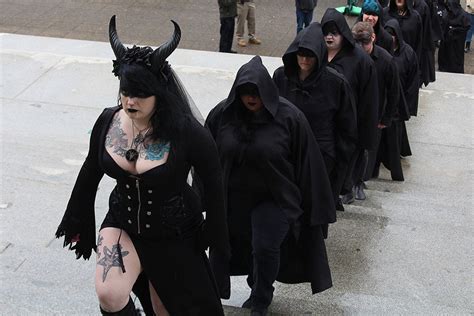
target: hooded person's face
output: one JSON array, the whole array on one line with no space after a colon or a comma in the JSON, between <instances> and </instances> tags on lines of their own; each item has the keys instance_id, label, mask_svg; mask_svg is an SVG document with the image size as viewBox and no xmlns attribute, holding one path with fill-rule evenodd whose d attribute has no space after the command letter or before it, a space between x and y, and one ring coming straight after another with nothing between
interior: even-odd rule
<instances>
[{"instance_id":1,"label":"hooded person's face","mask_svg":"<svg viewBox=\"0 0 474 316\"><path fill-rule=\"evenodd\" d=\"M246 109L254 113L260 111L263 107L263 102L259 94L258 88L256 85L248 83L243 85L238 88L238 93L240 97L241 102L242 102Z\"/></svg>"},{"instance_id":2,"label":"hooded person's face","mask_svg":"<svg viewBox=\"0 0 474 316\"><path fill-rule=\"evenodd\" d=\"M398 10L404 10L406 7L406 0L395 0L395 4L396 4Z\"/></svg>"},{"instance_id":3,"label":"hooded person's face","mask_svg":"<svg viewBox=\"0 0 474 316\"><path fill-rule=\"evenodd\" d=\"M331 28L328 30L324 30L324 38L327 45L328 50L333 51L338 51L342 48L343 42L343 37L338 30L334 29L335 28Z\"/></svg>"},{"instance_id":4,"label":"hooded person's face","mask_svg":"<svg viewBox=\"0 0 474 316\"><path fill-rule=\"evenodd\" d=\"M317 63L317 59L314 53L313 53L307 49L303 49L299 48L301 49L297 52L297 62L300 70L309 73L313 71Z\"/></svg>"},{"instance_id":5,"label":"hooded person's face","mask_svg":"<svg viewBox=\"0 0 474 316\"><path fill-rule=\"evenodd\" d=\"M375 28L376 25L379 19L379 17L374 13L364 13L363 16L362 21L364 22L368 22L372 25L371 26Z\"/></svg>"}]
</instances>

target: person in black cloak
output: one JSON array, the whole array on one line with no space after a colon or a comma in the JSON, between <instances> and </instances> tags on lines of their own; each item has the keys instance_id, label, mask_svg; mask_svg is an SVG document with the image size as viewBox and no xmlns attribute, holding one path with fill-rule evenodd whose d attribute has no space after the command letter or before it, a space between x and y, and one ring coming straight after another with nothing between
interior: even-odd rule
<instances>
[{"instance_id":1,"label":"person in black cloak","mask_svg":"<svg viewBox=\"0 0 474 316\"><path fill-rule=\"evenodd\" d=\"M417 11L421 18L423 26L423 37L421 60L419 60L421 75L421 80L420 87L423 83L426 87L430 82L434 82L436 80L435 73L435 60L434 56L435 50L435 45L433 37L431 17L430 9L425 0L413 0L413 9Z\"/></svg>"},{"instance_id":2,"label":"person in black cloak","mask_svg":"<svg viewBox=\"0 0 474 316\"><path fill-rule=\"evenodd\" d=\"M350 29L343 15L335 9L329 8L325 13L321 22L324 35L328 50L328 56L329 66L332 67L342 74L350 83L355 100L357 112L358 143L356 149L353 154L348 168L346 172L346 178L341 192L342 196L342 203L352 203L354 200L354 191L357 199L365 199L365 195L363 189L363 179L367 162L367 150L371 150L375 149L376 141L376 135L378 120L378 102L379 102L376 70L374 64L370 57L355 43ZM342 205L338 205L338 209L343 210Z\"/></svg>"},{"instance_id":3,"label":"person in black cloak","mask_svg":"<svg viewBox=\"0 0 474 316\"><path fill-rule=\"evenodd\" d=\"M285 283L311 282L312 293L324 291L332 286L332 282L324 240L328 224L336 221L333 198L323 159L310 127L303 113L289 101L278 95L278 90L258 55L240 68L227 98L219 103L208 115L206 123L216 141L224 174L224 184L227 195L227 214L232 256L229 264L218 252L210 251L211 266L217 275L248 275L247 281L252 290L249 299L244 302L243 307L252 309L252 315L265 315L273 297L275 279ZM222 298L230 297L230 288L226 281L217 279Z\"/></svg>"},{"instance_id":4,"label":"person in black cloak","mask_svg":"<svg viewBox=\"0 0 474 316\"><path fill-rule=\"evenodd\" d=\"M361 9L361 13L358 18L357 21L369 22L373 28L375 32L376 36L376 40L375 44L385 49L390 53L392 53L392 39L390 35L386 31L384 28L383 11L382 7L377 0L365 0L363 4Z\"/></svg>"},{"instance_id":5,"label":"person in black cloak","mask_svg":"<svg viewBox=\"0 0 474 316\"><path fill-rule=\"evenodd\" d=\"M429 13L431 17L431 26L433 41L435 42L435 46L438 45L439 47L439 41L441 41L443 37L442 33L441 22L441 18L439 14L440 9L439 7L438 0L427 0L426 3L428 5L429 9Z\"/></svg>"},{"instance_id":6,"label":"person in black cloak","mask_svg":"<svg viewBox=\"0 0 474 316\"><path fill-rule=\"evenodd\" d=\"M419 76L416 54L410 46L404 42L403 35L397 20L392 20L387 22L385 28L392 36L394 44L394 60L397 65L402 93L399 100L398 113L398 120L389 127L383 130L382 134L382 138L376 164L372 176L377 177L380 163L383 163L386 168L390 170L392 179L400 181L404 180L403 172L400 160L400 156L407 156L411 155L405 123L410 117L410 113L416 113L418 106L419 87L416 80Z\"/></svg>"},{"instance_id":7,"label":"person in black cloak","mask_svg":"<svg viewBox=\"0 0 474 316\"><path fill-rule=\"evenodd\" d=\"M440 47L438 53L438 59L439 71L457 73L464 73L464 48L466 35L470 27L470 21L467 14L460 5L460 0L447 0L445 6L446 9L443 13L443 21L442 25L443 29L444 37L440 44Z\"/></svg>"},{"instance_id":8,"label":"person in black cloak","mask_svg":"<svg viewBox=\"0 0 474 316\"><path fill-rule=\"evenodd\" d=\"M284 65L275 71L273 78L279 90L280 95L292 102L304 113L310 125L317 142L320 147L336 202L338 201L341 188L345 175L342 171L346 170L352 154L355 149L357 141L357 119L355 106L350 85L342 75L332 68L327 66L327 49L320 23L315 22L298 34L286 51L282 58Z\"/></svg>"},{"instance_id":9,"label":"person in black cloak","mask_svg":"<svg viewBox=\"0 0 474 316\"><path fill-rule=\"evenodd\" d=\"M364 180L368 180L372 178L377 160L377 155L380 147L379 146L383 130L391 126L393 122L398 119L398 109L401 93L399 76L396 64L393 57L386 50L375 44L376 35L371 25L367 22L357 22L352 29L354 38L361 46L370 56L374 62L377 72L379 94L379 120L377 134L377 139L376 150L368 150L368 162Z\"/></svg>"},{"instance_id":10,"label":"person in black cloak","mask_svg":"<svg viewBox=\"0 0 474 316\"><path fill-rule=\"evenodd\" d=\"M390 3L388 7L384 8L384 19L385 23L392 19L396 19L398 22L402 31L405 42L410 45L417 55L417 58L420 65L424 62L422 61L423 55L423 23L421 18L417 11L413 9L413 0L390 0ZM421 84L421 72L419 83Z\"/></svg>"},{"instance_id":11,"label":"person in black cloak","mask_svg":"<svg viewBox=\"0 0 474 316\"><path fill-rule=\"evenodd\" d=\"M80 171L62 220L56 232L56 238L64 236L64 245L75 251L77 258L89 259L93 249L97 252L95 283L102 315L137 315L130 294L132 289L138 296L147 315L224 315L216 284L205 253L207 245L224 257L230 256L226 215L224 209L223 182L216 145L211 135L192 115L187 94L179 79L166 60L178 45L181 35L180 27L174 21L174 36L154 51L151 47L124 47L117 34L114 15L109 24L110 43L117 59L113 61L113 73L120 79L119 106L104 109L92 129L88 155ZM110 195L108 212L101 226L96 245L94 203L97 189L104 173L118 181ZM199 174L205 193L203 206L206 212L205 227L199 198L186 182L191 166Z\"/></svg>"}]
</instances>

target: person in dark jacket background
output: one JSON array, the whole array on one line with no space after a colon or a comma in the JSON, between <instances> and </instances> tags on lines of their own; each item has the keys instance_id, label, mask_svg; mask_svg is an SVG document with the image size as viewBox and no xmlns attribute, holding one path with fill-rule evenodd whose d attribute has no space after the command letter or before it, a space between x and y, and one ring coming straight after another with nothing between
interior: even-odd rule
<instances>
[{"instance_id":1,"label":"person in dark jacket background","mask_svg":"<svg viewBox=\"0 0 474 316\"><path fill-rule=\"evenodd\" d=\"M386 50L375 44L376 35L371 25L366 22L358 22L352 29L354 38L371 57L374 62L377 72L379 92L379 120L377 134L377 138L376 149L368 151L368 162L364 180L369 180L374 173L381 137L383 130L391 126L398 118L398 108L401 95L399 75L396 64L393 57Z\"/></svg>"},{"instance_id":2,"label":"person in dark jacket background","mask_svg":"<svg viewBox=\"0 0 474 316\"><path fill-rule=\"evenodd\" d=\"M314 9L317 5L318 0L295 0L296 12L297 29L297 33L298 33L304 28L309 26L312 21L313 17Z\"/></svg>"},{"instance_id":3,"label":"person in dark jacket background","mask_svg":"<svg viewBox=\"0 0 474 316\"><path fill-rule=\"evenodd\" d=\"M357 142L357 119L355 106L350 85L341 74L332 68L327 66L327 50L320 24L315 22L298 34L286 51L282 58L284 65L275 71L273 78L279 90L280 95L286 98L298 107L305 115L321 150L336 202L337 202L347 167Z\"/></svg>"},{"instance_id":4,"label":"person in dark jacket background","mask_svg":"<svg viewBox=\"0 0 474 316\"><path fill-rule=\"evenodd\" d=\"M392 39L390 35L386 31L384 28L383 9L381 5L375 0L365 0L363 4L361 14L358 18L358 21L369 22L372 26L374 30L376 36L376 40L375 44L385 49L390 53L392 53Z\"/></svg>"},{"instance_id":5,"label":"person in dark jacket background","mask_svg":"<svg viewBox=\"0 0 474 316\"><path fill-rule=\"evenodd\" d=\"M405 123L410 117L410 113L417 113L419 89L416 79L419 77L418 64L416 54L410 46L404 42L403 35L397 20L390 20L385 26L387 30L392 36L394 43L394 59L397 64L402 92L398 108L398 120L391 126L383 130L382 135L379 152L372 176L377 176L380 164L383 163L386 168L390 170L392 179L400 181L404 180L402 167L401 165L400 156L407 156L411 155Z\"/></svg>"},{"instance_id":6,"label":"person in dark jacket background","mask_svg":"<svg viewBox=\"0 0 474 316\"><path fill-rule=\"evenodd\" d=\"M435 60L434 56L435 50L435 45L433 35L431 16L430 8L424 0L413 0L413 9L417 11L421 18L423 26L423 38L421 59L419 61L421 80L420 87L423 83L426 87L430 82L434 82L436 80L435 73Z\"/></svg>"},{"instance_id":7,"label":"person in dark jacket background","mask_svg":"<svg viewBox=\"0 0 474 316\"><path fill-rule=\"evenodd\" d=\"M423 25L422 20L417 11L413 9L413 0L391 0L389 6L384 9L384 19L385 23L392 19L396 19L398 22L402 31L405 42L412 47L416 54L419 64L421 64L423 45ZM420 77L419 84L421 81L421 72Z\"/></svg>"},{"instance_id":8,"label":"person in dark jacket background","mask_svg":"<svg viewBox=\"0 0 474 316\"><path fill-rule=\"evenodd\" d=\"M470 22L467 14L460 5L460 0L447 0L443 14L442 24L444 37L441 42L438 54L438 59L439 71L458 73L464 73L464 51L466 35L470 27Z\"/></svg>"},{"instance_id":9,"label":"person in dark jacket background","mask_svg":"<svg viewBox=\"0 0 474 316\"><path fill-rule=\"evenodd\" d=\"M329 66L335 69L345 76L350 83L355 100L357 113L358 142L357 147L352 156L346 175L346 179L342 191L342 203L352 203L354 199L353 191L356 191L356 197L359 199L364 199L365 195L363 191L363 178L367 162L367 155L366 150L374 150L376 142L376 133L378 121L378 93L377 76L375 66L371 59L355 42L353 38L352 33L343 15L335 9L331 8L325 12L321 22L324 36L328 49L328 56ZM338 205L338 209L343 209L342 205Z\"/></svg>"},{"instance_id":10,"label":"person in dark jacket background","mask_svg":"<svg viewBox=\"0 0 474 316\"><path fill-rule=\"evenodd\" d=\"M216 141L224 174L224 185L227 195L227 212L232 255L230 264L217 253L210 252L211 267L215 271L221 296L229 298L230 290L229 285L218 278L226 270L232 275L248 275L247 281L251 289L251 296L242 306L252 310L252 315L265 315L273 297L273 284L275 279L288 283L310 282L314 294L332 286L331 278L324 241L324 232L328 224L336 221L333 198L323 159L308 123L303 113L286 99L279 97L277 88L260 58L256 56L240 68L228 97L217 105L209 114L206 124Z\"/></svg>"},{"instance_id":11,"label":"person in dark jacket background","mask_svg":"<svg viewBox=\"0 0 474 316\"><path fill-rule=\"evenodd\" d=\"M237 0L218 0L219 9L220 17L220 35L219 52L236 53L236 51L232 50L232 45L234 33L235 25L235 18L237 15Z\"/></svg>"}]
</instances>

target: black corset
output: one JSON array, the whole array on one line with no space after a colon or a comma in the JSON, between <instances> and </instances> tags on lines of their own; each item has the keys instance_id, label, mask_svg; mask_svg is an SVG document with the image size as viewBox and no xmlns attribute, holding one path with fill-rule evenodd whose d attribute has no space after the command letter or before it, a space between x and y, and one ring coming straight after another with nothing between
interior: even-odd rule
<instances>
[{"instance_id":1,"label":"black corset","mask_svg":"<svg viewBox=\"0 0 474 316\"><path fill-rule=\"evenodd\" d=\"M110 204L110 210L115 212L118 216L122 228L130 234L153 239L183 239L188 238L198 231L203 222L203 217L201 212L193 210L193 208L188 206L182 192L167 199L163 199L152 187L148 186L142 181L136 178L130 178L125 181L117 181L117 185L111 195Z\"/></svg>"}]
</instances>

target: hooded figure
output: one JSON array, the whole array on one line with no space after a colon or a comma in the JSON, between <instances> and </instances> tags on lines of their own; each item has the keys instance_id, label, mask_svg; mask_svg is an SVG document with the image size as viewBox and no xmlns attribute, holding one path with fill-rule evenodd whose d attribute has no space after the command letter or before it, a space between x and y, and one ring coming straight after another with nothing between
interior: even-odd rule
<instances>
[{"instance_id":1,"label":"hooded figure","mask_svg":"<svg viewBox=\"0 0 474 316\"><path fill-rule=\"evenodd\" d=\"M328 55L333 54L336 50L337 52L329 62L329 66L335 69L342 74L350 83L355 100L357 112L358 143L356 149L353 154L346 174L346 178L341 193L344 195L342 203L351 203L353 200L352 192L355 186L361 187L367 162L366 150L371 150L375 148L376 144L376 132L378 121L378 113L379 103L377 76L375 66L371 59L355 42L353 38L352 33L343 15L335 9L331 8L325 12L321 23L326 42L328 45ZM337 49L333 49L333 46L342 39L342 45Z\"/></svg>"},{"instance_id":2,"label":"hooded figure","mask_svg":"<svg viewBox=\"0 0 474 316\"><path fill-rule=\"evenodd\" d=\"M320 24L316 22L298 34L283 56L283 66L276 70L273 77L281 96L285 97L299 108L306 116L323 156L335 198L338 198L347 167L357 142L357 117L351 89L349 84L342 74L327 66L327 50ZM302 79L303 71L299 63L313 63L307 77Z\"/></svg>"},{"instance_id":3,"label":"hooded figure","mask_svg":"<svg viewBox=\"0 0 474 316\"><path fill-rule=\"evenodd\" d=\"M418 105L418 99L419 89L416 78L419 78L418 63L415 53L411 47L404 42L402 32L398 23L395 19L387 22L385 29L394 37L394 61L396 62L401 86L401 95L399 99L398 114L398 120L394 121L391 126L383 130L379 149L375 166L371 174L367 173L367 177L377 177L379 172L379 167L382 162L385 167L391 171L392 180L403 181L404 179L400 156L407 156L411 155L405 123L410 117L410 111L415 116Z\"/></svg>"},{"instance_id":4,"label":"hooded figure","mask_svg":"<svg viewBox=\"0 0 474 316\"><path fill-rule=\"evenodd\" d=\"M365 0L362 9L361 14L356 21L362 21L371 23L371 24L374 29L376 36L375 44L387 50L387 52L392 53L392 39L390 35L385 31L384 26L383 9L381 4L376 0Z\"/></svg>"},{"instance_id":5,"label":"hooded figure","mask_svg":"<svg viewBox=\"0 0 474 316\"><path fill-rule=\"evenodd\" d=\"M396 19L398 22L402 31L405 42L412 47L416 54L419 64L421 64L423 47L423 25L422 20L417 11L413 9L413 0L391 0L389 6L384 9L384 17L385 23L392 19ZM397 1L405 1L404 9L399 11L396 4Z\"/></svg>"},{"instance_id":6,"label":"hooded figure","mask_svg":"<svg viewBox=\"0 0 474 316\"><path fill-rule=\"evenodd\" d=\"M431 17L431 24L432 36L433 40L435 43L441 41L443 38L442 30L441 25L441 16L439 15L440 7L438 1L439 0L426 0L426 4L428 5L429 9L429 13Z\"/></svg>"},{"instance_id":7,"label":"hooded figure","mask_svg":"<svg viewBox=\"0 0 474 316\"><path fill-rule=\"evenodd\" d=\"M311 282L313 293L320 292L332 286L324 239L328 224L336 221L333 198L323 159L308 123L303 113L291 103L278 95L278 91L260 57L256 56L240 68L228 97L217 105L209 114L206 124L216 141L224 174L224 183L227 199L227 210L232 257L229 264L218 253L210 252L211 265L217 276L223 271L235 275L248 275L247 281L252 290L250 298L244 303L244 307L251 307L253 311L264 314L273 297L273 284L276 279L285 283ZM229 285L217 278L218 285L221 290L221 296L226 297L230 295Z\"/></svg>"},{"instance_id":8,"label":"hooded figure","mask_svg":"<svg viewBox=\"0 0 474 316\"><path fill-rule=\"evenodd\" d=\"M458 73L464 73L464 46L466 35L470 27L470 21L466 13L462 8L460 4L460 0L447 0L445 7L446 8L443 12L442 27L444 36L438 52L438 59L439 71Z\"/></svg>"},{"instance_id":9,"label":"hooded figure","mask_svg":"<svg viewBox=\"0 0 474 316\"><path fill-rule=\"evenodd\" d=\"M379 92L379 120L377 132L377 140L378 138L377 149L368 151L368 162L364 180L369 180L372 176L376 163L381 137L384 130L388 128L398 120L398 110L401 93L399 76L396 63L393 56L384 49L374 43L375 34L371 25L367 22L358 22L352 29L354 38L371 57L374 62L377 72Z\"/></svg>"},{"instance_id":10,"label":"hooded figure","mask_svg":"<svg viewBox=\"0 0 474 316\"><path fill-rule=\"evenodd\" d=\"M417 11L421 18L423 26L423 38L421 59L419 61L422 82L420 84L420 87L423 83L426 87L430 82L434 82L436 80L435 73L435 61L434 59L435 45L433 37L432 25L430 8L424 0L414 0L413 9Z\"/></svg>"}]
</instances>

